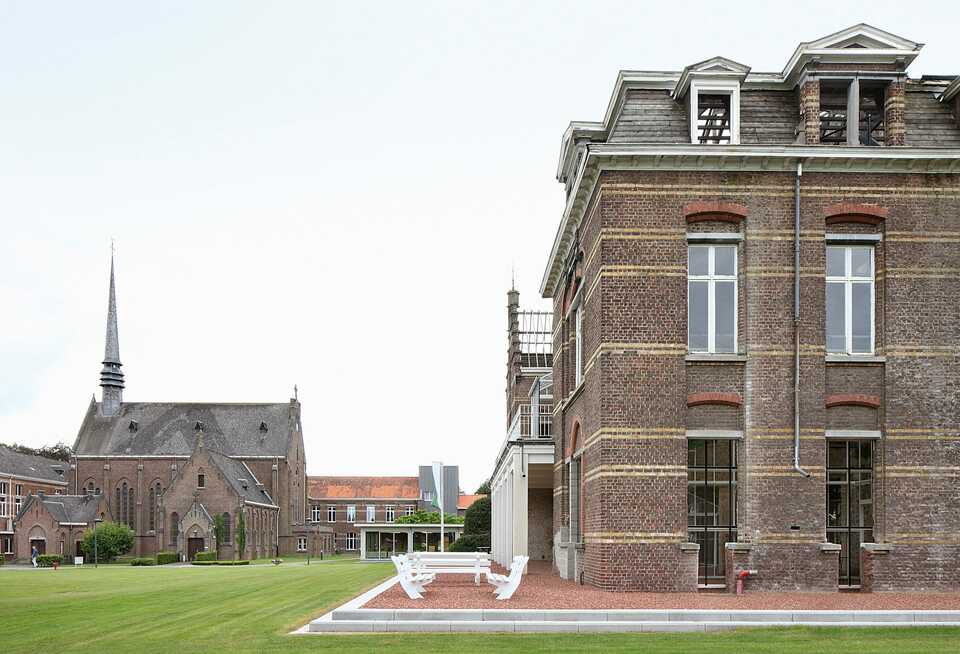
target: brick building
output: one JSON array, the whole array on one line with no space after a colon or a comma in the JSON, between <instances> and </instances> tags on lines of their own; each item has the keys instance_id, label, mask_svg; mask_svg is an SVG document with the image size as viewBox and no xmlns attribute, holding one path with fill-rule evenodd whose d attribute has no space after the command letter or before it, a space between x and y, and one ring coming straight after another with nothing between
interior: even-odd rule
<instances>
[{"instance_id":1,"label":"brick building","mask_svg":"<svg viewBox=\"0 0 960 654\"><path fill-rule=\"evenodd\" d=\"M28 559L35 547L39 554L57 554L71 559L75 556L83 556L81 543L86 532L94 527L96 518L110 519L109 507L103 495L48 495L42 491L28 496L15 520L15 550L19 559Z\"/></svg>"},{"instance_id":2,"label":"brick building","mask_svg":"<svg viewBox=\"0 0 960 654\"><path fill-rule=\"evenodd\" d=\"M675 72L621 71L602 122L572 122L564 135L558 172L568 197L540 290L553 304L554 565L562 576L610 590L686 591L732 584L738 570L756 570L746 584L755 590L956 590L960 577L960 291L960 78L907 76L922 45L863 24L798 46L781 72L764 74L719 56Z\"/></svg>"},{"instance_id":3,"label":"brick building","mask_svg":"<svg viewBox=\"0 0 960 654\"><path fill-rule=\"evenodd\" d=\"M197 550L214 548L213 521L217 515L224 515L229 529L220 551L229 556L234 554L236 526L241 511L245 517L246 551L237 555L259 557L293 552L317 530L307 530L305 461L299 402L295 397L286 403L260 404L123 402L124 379L119 354L114 272L111 265L105 356L101 373L102 401L91 400L75 441L70 483L73 493L103 494L114 519L129 525L136 534L134 554L147 555L170 549L190 558Z\"/></svg>"},{"instance_id":4,"label":"brick building","mask_svg":"<svg viewBox=\"0 0 960 654\"><path fill-rule=\"evenodd\" d=\"M30 496L39 494L54 495L64 494L68 490L67 471L70 465L66 462L22 453L4 445L0 445L0 555L7 559L29 556L29 548L25 551L18 551L14 528L14 520Z\"/></svg>"},{"instance_id":5,"label":"brick building","mask_svg":"<svg viewBox=\"0 0 960 654\"><path fill-rule=\"evenodd\" d=\"M308 476L308 500L310 507L310 523L317 525L327 525L333 532L333 550L340 552L361 551L362 524L373 534L377 525L392 525L398 517L412 514L419 510L436 511L435 498L437 493L430 466L420 466L418 476ZM459 507L459 466L444 466L444 506L446 513L457 515ZM376 546L368 545L367 549L380 551L379 542ZM401 543L401 551L406 551L406 543ZM389 548L392 552L395 544L391 542Z\"/></svg>"}]
</instances>

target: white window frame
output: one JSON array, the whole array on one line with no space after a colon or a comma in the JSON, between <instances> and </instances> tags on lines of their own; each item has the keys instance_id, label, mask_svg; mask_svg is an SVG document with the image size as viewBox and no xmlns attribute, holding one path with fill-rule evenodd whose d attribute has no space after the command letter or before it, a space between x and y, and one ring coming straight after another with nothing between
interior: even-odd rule
<instances>
[{"instance_id":1,"label":"white window frame","mask_svg":"<svg viewBox=\"0 0 960 654\"><path fill-rule=\"evenodd\" d=\"M13 554L12 548L12 544L13 538L9 536L3 536L3 541L4 545L2 554Z\"/></svg>"},{"instance_id":2,"label":"white window frame","mask_svg":"<svg viewBox=\"0 0 960 654\"><path fill-rule=\"evenodd\" d=\"M315 504L311 506L311 518L313 522L321 522L322 516L322 510L320 506Z\"/></svg>"},{"instance_id":3,"label":"white window frame","mask_svg":"<svg viewBox=\"0 0 960 654\"><path fill-rule=\"evenodd\" d=\"M730 140L729 145L738 145L740 141L740 83L736 80L692 80L688 91L689 103L690 139L692 144L699 145L698 113L699 105L699 95L730 95ZM705 145L727 145L725 144L701 144Z\"/></svg>"},{"instance_id":4,"label":"white window frame","mask_svg":"<svg viewBox=\"0 0 960 654\"><path fill-rule=\"evenodd\" d=\"M336 509L336 505L327 505L327 522L336 522L336 516L337 512Z\"/></svg>"},{"instance_id":5,"label":"white window frame","mask_svg":"<svg viewBox=\"0 0 960 654\"><path fill-rule=\"evenodd\" d=\"M355 551L359 549L359 536L357 532L347 532L345 535L345 551Z\"/></svg>"},{"instance_id":6,"label":"white window frame","mask_svg":"<svg viewBox=\"0 0 960 654\"><path fill-rule=\"evenodd\" d=\"M396 515L395 506L391 505L387 505L385 508L385 522L390 523L394 523Z\"/></svg>"},{"instance_id":7,"label":"white window frame","mask_svg":"<svg viewBox=\"0 0 960 654\"><path fill-rule=\"evenodd\" d=\"M404 515L407 516L413 515L415 511L415 509L413 505L406 505L404 508Z\"/></svg>"},{"instance_id":8,"label":"white window frame","mask_svg":"<svg viewBox=\"0 0 960 654\"><path fill-rule=\"evenodd\" d=\"M346 510L346 521L349 523L356 523L356 505L347 505Z\"/></svg>"},{"instance_id":9,"label":"white window frame","mask_svg":"<svg viewBox=\"0 0 960 654\"><path fill-rule=\"evenodd\" d=\"M688 351L706 354L736 354L739 350L738 336L739 286L738 278L739 264L739 249L736 244L716 243L688 243L688 270L687 274L688 284L687 292L688 296L687 314L688 326ZM694 350L690 344L690 325L689 296L691 282L707 282L708 290L708 309L707 313L708 323L708 342L706 350ZM733 313L733 348L731 352L718 352L716 348L716 295L715 291L717 282L732 282L734 286L733 293L734 300ZM734 255L734 275L716 275L715 270L715 253L717 247L732 248ZM708 248L708 269L706 275L694 275L690 273L689 260L690 249L695 248Z\"/></svg>"},{"instance_id":10,"label":"white window frame","mask_svg":"<svg viewBox=\"0 0 960 654\"><path fill-rule=\"evenodd\" d=\"M827 244L827 248L844 249L844 276L826 276L826 283L842 283L844 288L844 351L840 352L827 350L827 354L843 354L851 356L870 356L874 354L876 346L875 296L876 286L875 247L867 243L857 243L853 244ZM853 287L854 283L862 284L868 282L870 286L870 308L869 312L870 326L870 346L869 351L853 351L853 331L852 324L853 318L852 303ZM866 249L870 251L870 276L852 276L852 252L853 248Z\"/></svg>"},{"instance_id":11,"label":"white window frame","mask_svg":"<svg viewBox=\"0 0 960 654\"><path fill-rule=\"evenodd\" d=\"M307 552L307 538L302 536L297 538L297 552Z\"/></svg>"},{"instance_id":12,"label":"white window frame","mask_svg":"<svg viewBox=\"0 0 960 654\"><path fill-rule=\"evenodd\" d=\"M372 523L376 522L376 509L375 505L366 505L366 520L368 523Z\"/></svg>"},{"instance_id":13,"label":"white window frame","mask_svg":"<svg viewBox=\"0 0 960 654\"><path fill-rule=\"evenodd\" d=\"M0 482L0 517L10 517L8 514L8 509L7 498L9 490L8 482Z\"/></svg>"}]
</instances>

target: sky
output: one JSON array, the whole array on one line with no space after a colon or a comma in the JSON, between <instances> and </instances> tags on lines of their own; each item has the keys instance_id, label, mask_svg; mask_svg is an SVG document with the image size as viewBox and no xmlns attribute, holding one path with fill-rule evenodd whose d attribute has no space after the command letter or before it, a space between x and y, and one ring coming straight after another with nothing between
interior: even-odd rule
<instances>
[{"instance_id":1,"label":"sky","mask_svg":"<svg viewBox=\"0 0 960 654\"><path fill-rule=\"evenodd\" d=\"M128 401L285 402L299 388L309 475L417 475L417 466L435 460L460 465L462 490L471 492L490 475L505 433L506 295L513 274L525 308L548 308L537 292L565 199L555 175L561 137L569 121L601 119L619 69L674 70L719 54L764 71L780 71L797 44L863 22L927 44L910 74L960 74L954 38L960 12L955 2L808 2L788 8L784 3L510 2L57 2L0 0L0 442L72 444L98 380L103 351L111 239L115 239L120 346Z\"/></svg>"}]
</instances>

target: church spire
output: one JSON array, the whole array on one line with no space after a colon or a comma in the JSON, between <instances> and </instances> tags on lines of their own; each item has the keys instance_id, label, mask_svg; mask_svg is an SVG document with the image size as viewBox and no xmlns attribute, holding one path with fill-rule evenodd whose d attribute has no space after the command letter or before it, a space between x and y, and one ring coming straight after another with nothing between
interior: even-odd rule
<instances>
[{"instance_id":1,"label":"church spire","mask_svg":"<svg viewBox=\"0 0 960 654\"><path fill-rule=\"evenodd\" d=\"M119 351L113 251L111 251L111 263L107 320L105 346L105 353L100 378L100 385L102 389L102 398L101 411L104 416L115 416L119 414L122 401L122 391L124 387L124 376L121 370Z\"/></svg>"}]
</instances>

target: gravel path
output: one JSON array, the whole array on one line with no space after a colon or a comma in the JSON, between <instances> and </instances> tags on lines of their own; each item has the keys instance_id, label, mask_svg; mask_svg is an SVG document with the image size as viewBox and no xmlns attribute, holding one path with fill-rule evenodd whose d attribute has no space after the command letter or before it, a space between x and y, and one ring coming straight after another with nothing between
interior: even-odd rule
<instances>
[{"instance_id":1,"label":"gravel path","mask_svg":"<svg viewBox=\"0 0 960 654\"><path fill-rule=\"evenodd\" d=\"M423 600L409 600L398 584L366 603L363 608L400 608L423 609L453 608L597 609L756 609L827 610L960 610L960 593L817 593L750 593L740 596L724 593L617 593L603 591L562 580L544 562L531 562L529 571L511 601L495 601L491 586L482 579L479 587L475 586L471 575L439 575L436 581L427 587Z\"/></svg>"}]
</instances>

